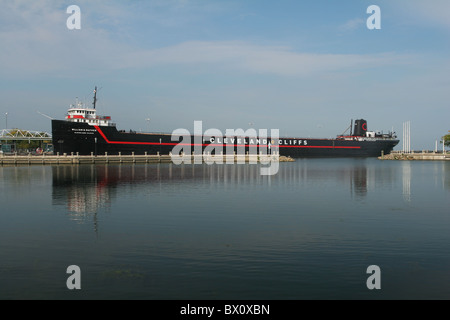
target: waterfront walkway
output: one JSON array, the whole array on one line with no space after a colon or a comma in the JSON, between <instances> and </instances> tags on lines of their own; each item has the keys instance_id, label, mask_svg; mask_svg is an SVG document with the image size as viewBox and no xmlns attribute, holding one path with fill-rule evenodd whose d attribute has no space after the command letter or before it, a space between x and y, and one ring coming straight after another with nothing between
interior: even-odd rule
<instances>
[{"instance_id":1,"label":"waterfront walkway","mask_svg":"<svg viewBox=\"0 0 450 320\"><path fill-rule=\"evenodd\" d=\"M69 165L88 164L130 163L172 163L172 155L133 155L107 155L79 155L75 154L51 155L20 155L14 154L12 155L0 155L0 165L60 165L65 164ZM281 162L294 161L294 159L287 157L271 155L225 155L221 156L207 155L185 155L179 158L180 162L187 163L217 162L222 159L223 163L240 162L248 162L252 163L261 162L279 161Z\"/></svg>"}]
</instances>

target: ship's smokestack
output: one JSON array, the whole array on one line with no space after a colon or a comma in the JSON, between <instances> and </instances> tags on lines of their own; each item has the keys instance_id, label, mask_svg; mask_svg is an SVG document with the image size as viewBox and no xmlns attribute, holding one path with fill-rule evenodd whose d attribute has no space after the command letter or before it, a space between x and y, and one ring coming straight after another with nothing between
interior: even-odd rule
<instances>
[{"instance_id":1,"label":"ship's smokestack","mask_svg":"<svg viewBox=\"0 0 450 320\"><path fill-rule=\"evenodd\" d=\"M93 107L95 110L96 108L96 104L97 100L96 96L97 92L97 86L95 86L94 92Z\"/></svg>"},{"instance_id":2,"label":"ship's smokestack","mask_svg":"<svg viewBox=\"0 0 450 320\"><path fill-rule=\"evenodd\" d=\"M358 119L360 120L355 120L354 132L354 136L366 136L367 128L367 121L363 119Z\"/></svg>"}]
</instances>

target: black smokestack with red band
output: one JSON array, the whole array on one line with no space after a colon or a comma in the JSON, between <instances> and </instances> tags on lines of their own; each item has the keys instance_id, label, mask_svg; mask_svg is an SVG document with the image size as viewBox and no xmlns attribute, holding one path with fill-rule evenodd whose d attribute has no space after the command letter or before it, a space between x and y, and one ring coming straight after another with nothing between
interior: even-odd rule
<instances>
[{"instance_id":1,"label":"black smokestack with red band","mask_svg":"<svg viewBox=\"0 0 450 320\"><path fill-rule=\"evenodd\" d=\"M367 121L362 119L358 119L360 120L355 120L354 131L354 136L366 136L367 128Z\"/></svg>"}]
</instances>

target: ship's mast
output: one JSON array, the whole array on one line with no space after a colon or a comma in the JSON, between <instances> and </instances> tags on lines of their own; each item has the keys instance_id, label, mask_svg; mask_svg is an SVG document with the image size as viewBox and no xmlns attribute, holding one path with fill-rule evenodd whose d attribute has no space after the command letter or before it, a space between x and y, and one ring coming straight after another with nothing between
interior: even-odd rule
<instances>
[{"instance_id":1,"label":"ship's mast","mask_svg":"<svg viewBox=\"0 0 450 320\"><path fill-rule=\"evenodd\" d=\"M97 90L97 86L95 86L94 93L93 107L94 109L96 108L96 104L97 98L96 99Z\"/></svg>"}]
</instances>

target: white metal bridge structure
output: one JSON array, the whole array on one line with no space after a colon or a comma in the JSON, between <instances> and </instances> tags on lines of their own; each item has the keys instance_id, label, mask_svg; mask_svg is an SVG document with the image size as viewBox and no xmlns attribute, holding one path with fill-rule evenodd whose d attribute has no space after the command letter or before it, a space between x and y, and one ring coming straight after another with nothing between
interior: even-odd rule
<instances>
[{"instance_id":1,"label":"white metal bridge structure","mask_svg":"<svg viewBox=\"0 0 450 320\"><path fill-rule=\"evenodd\" d=\"M38 131L34 131L18 129L0 129L0 141L19 141L23 140L31 142L32 141L52 141L52 136L50 133Z\"/></svg>"}]
</instances>

